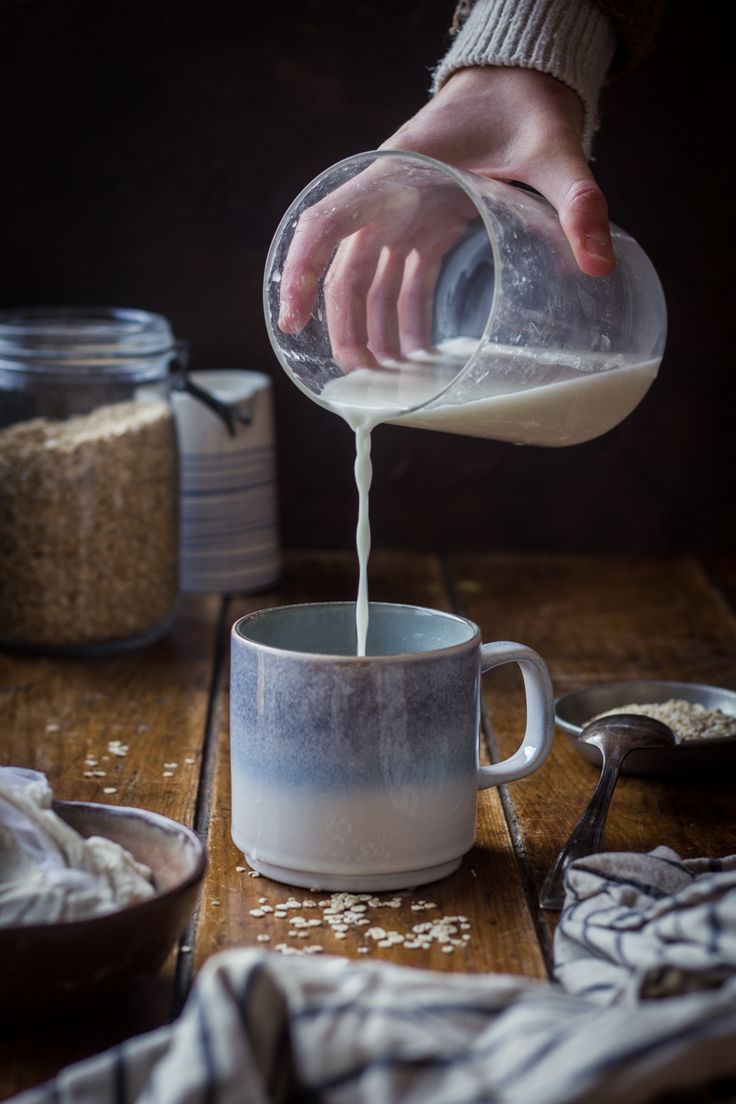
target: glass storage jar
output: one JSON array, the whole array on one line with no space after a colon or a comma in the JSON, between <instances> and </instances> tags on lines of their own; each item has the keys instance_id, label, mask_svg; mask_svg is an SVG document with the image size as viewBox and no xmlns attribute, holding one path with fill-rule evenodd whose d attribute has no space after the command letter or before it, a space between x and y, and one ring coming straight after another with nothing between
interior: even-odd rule
<instances>
[{"instance_id":1,"label":"glass storage jar","mask_svg":"<svg viewBox=\"0 0 736 1104\"><path fill-rule=\"evenodd\" d=\"M172 622L178 586L178 461L175 429L169 401L177 345L167 319L145 311L109 308L40 308L0 311L0 644L87 654L146 644L161 635Z\"/></svg>"}]
</instances>

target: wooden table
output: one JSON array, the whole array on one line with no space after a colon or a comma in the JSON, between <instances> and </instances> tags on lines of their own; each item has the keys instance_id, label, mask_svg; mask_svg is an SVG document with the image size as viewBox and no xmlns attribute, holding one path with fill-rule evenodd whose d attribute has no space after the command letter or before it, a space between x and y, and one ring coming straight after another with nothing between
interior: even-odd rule
<instances>
[{"instance_id":1,"label":"wooden table","mask_svg":"<svg viewBox=\"0 0 736 1104\"><path fill-rule=\"evenodd\" d=\"M0 745L2 762L44 770L59 797L145 806L194 826L206 841L210 860L200 903L181 945L149 988L128 1005L86 1021L71 1016L53 1028L17 1031L0 1043L0 1099L53 1075L61 1066L164 1022L177 1012L196 971L210 954L231 946L304 947L290 917L252 916L262 903L274 906L292 896L288 888L251 875L230 839L228 736L228 630L234 619L250 610L289 602L353 598L355 590L355 558L349 553L290 554L281 586L273 592L246 598L188 598L171 634L152 648L112 658L88 661L0 655ZM549 664L557 694L594 682L654 676L736 686L736 563L527 554L449 557L377 553L370 561L372 599L409 602L461 612L479 623L486 639L513 639L537 648ZM413 925L447 916L464 916L463 944L446 954L436 941L427 949L380 945L358 928L333 932L319 906L300 912L324 921L312 927L307 943L344 956L380 958L439 970L513 972L540 979L547 977L554 915L538 910L537 895L545 874L592 792L597 774L558 733L549 762L530 778L480 795L477 843L454 877L411 893L380 895L382 902L400 896L400 907L369 908L371 923L410 936ZM645 850L665 842L686 856L736 852L731 780L720 776L666 780L622 778L614 797L605 838L606 848ZM491 759L511 753L523 723L523 699L517 670L505 667L484 677L484 736ZM113 740L128 747L124 756L109 753ZM98 759L96 776L84 762ZM411 908L424 900L434 908Z\"/></svg>"}]
</instances>

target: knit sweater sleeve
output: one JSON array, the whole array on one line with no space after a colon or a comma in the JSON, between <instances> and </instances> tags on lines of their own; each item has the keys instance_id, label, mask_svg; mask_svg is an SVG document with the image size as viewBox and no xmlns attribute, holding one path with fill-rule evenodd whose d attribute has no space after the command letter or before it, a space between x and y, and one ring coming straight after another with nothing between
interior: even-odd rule
<instances>
[{"instance_id":1,"label":"knit sweater sleeve","mask_svg":"<svg viewBox=\"0 0 736 1104\"><path fill-rule=\"evenodd\" d=\"M588 155L598 122L598 99L601 87L616 55L617 67L625 67L628 59L636 60L649 50L661 9L661 0L628 2L621 0L488 0L460 0L455 21L462 21L448 51L434 73L433 91L437 91L456 70L472 66L503 66L531 68L555 77L577 93L584 106L583 147Z\"/></svg>"}]
</instances>

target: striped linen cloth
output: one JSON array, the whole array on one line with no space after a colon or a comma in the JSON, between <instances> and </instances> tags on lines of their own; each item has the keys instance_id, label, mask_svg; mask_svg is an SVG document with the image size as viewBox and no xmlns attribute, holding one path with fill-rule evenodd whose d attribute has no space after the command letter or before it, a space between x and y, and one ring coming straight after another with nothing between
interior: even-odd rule
<instances>
[{"instance_id":1,"label":"striped linen cloth","mask_svg":"<svg viewBox=\"0 0 736 1104\"><path fill-rule=\"evenodd\" d=\"M382 963L281 956L242 949L219 953L204 966L178 1022L62 1072L55 1081L15 1098L15 1104L303 1104L478 1104L629 1104L736 1100L736 857L681 861L674 852L662 847L650 854L603 854L577 861L568 871L566 904L555 939L555 969L559 984L548 985L506 975L445 975Z\"/></svg>"}]
</instances>

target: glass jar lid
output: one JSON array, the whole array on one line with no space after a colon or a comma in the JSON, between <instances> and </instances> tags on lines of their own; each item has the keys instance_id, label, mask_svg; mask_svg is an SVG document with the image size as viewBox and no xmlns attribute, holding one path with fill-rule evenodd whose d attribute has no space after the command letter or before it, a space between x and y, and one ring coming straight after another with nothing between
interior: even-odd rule
<instances>
[{"instance_id":1,"label":"glass jar lid","mask_svg":"<svg viewBox=\"0 0 736 1104\"><path fill-rule=\"evenodd\" d=\"M159 378L167 373L169 363L177 348L172 329L167 319L160 315L142 310L107 307L31 307L0 311L0 368L4 370L78 378L92 371L108 377L135 380Z\"/></svg>"}]
</instances>

